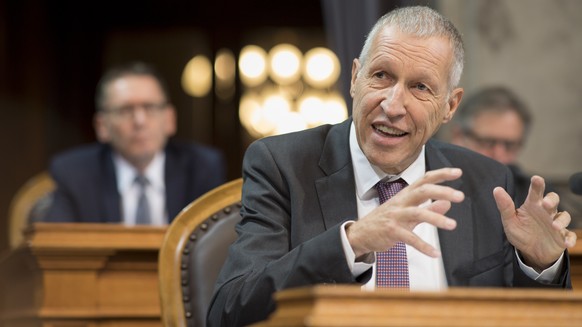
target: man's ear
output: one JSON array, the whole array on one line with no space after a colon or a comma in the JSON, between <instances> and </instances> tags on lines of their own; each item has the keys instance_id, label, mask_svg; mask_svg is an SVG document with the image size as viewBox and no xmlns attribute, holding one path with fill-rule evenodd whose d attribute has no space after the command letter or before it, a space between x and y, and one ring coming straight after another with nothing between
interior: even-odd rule
<instances>
[{"instance_id":1,"label":"man's ear","mask_svg":"<svg viewBox=\"0 0 582 327\"><path fill-rule=\"evenodd\" d=\"M462 88L455 88L451 93L447 104L448 110L447 112L443 118L443 123L448 123L453 117L455 113L458 108L464 93L464 89Z\"/></svg>"},{"instance_id":2,"label":"man's ear","mask_svg":"<svg viewBox=\"0 0 582 327\"><path fill-rule=\"evenodd\" d=\"M359 71L361 67L360 68L360 63L358 59L356 57L353 61L352 67L352 71L350 87L350 94L353 99L355 92L355 84L357 77Z\"/></svg>"},{"instance_id":3,"label":"man's ear","mask_svg":"<svg viewBox=\"0 0 582 327\"><path fill-rule=\"evenodd\" d=\"M93 121L97 140L103 143L108 143L110 140L110 134L108 129L106 125L106 120L102 113L97 112L94 116Z\"/></svg>"}]
</instances>

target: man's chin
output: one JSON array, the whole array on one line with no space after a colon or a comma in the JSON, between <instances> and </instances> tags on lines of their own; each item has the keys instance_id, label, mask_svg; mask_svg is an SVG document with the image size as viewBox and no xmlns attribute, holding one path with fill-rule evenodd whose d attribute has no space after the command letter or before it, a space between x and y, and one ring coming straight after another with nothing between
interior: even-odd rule
<instances>
[{"instance_id":1,"label":"man's chin","mask_svg":"<svg viewBox=\"0 0 582 327\"><path fill-rule=\"evenodd\" d=\"M408 167L407 157L400 152L396 150L394 151L377 151L373 152L370 156L367 156L368 160L383 171L388 174L398 174Z\"/></svg>"},{"instance_id":2,"label":"man's chin","mask_svg":"<svg viewBox=\"0 0 582 327\"><path fill-rule=\"evenodd\" d=\"M130 163L138 168L143 168L147 166L153 159L155 155L156 154L149 151L147 152L135 152L130 154L126 156L124 156L126 160L130 162Z\"/></svg>"}]
</instances>

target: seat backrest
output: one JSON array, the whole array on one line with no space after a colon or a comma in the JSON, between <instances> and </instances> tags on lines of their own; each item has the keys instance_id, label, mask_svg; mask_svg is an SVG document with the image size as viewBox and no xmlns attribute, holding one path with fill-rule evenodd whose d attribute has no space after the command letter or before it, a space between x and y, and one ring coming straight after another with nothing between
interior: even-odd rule
<instances>
[{"instance_id":1,"label":"seat backrest","mask_svg":"<svg viewBox=\"0 0 582 327\"><path fill-rule=\"evenodd\" d=\"M23 231L28 224L41 218L47 210L52 198L51 195L55 187L55 183L48 172L42 172L28 179L24 185L20 187L13 197L10 205L9 214L9 239L10 247L14 248L21 244L23 239Z\"/></svg>"},{"instance_id":2,"label":"seat backrest","mask_svg":"<svg viewBox=\"0 0 582 327\"><path fill-rule=\"evenodd\" d=\"M159 282L162 312L162 319L164 326L178 327L183 326L205 326L206 314L218 274L226 258L229 246L236 238L235 226L240 220L242 179L239 178L214 189L192 202L179 213L169 226L161 247L159 257Z\"/></svg>"}]
</instances>

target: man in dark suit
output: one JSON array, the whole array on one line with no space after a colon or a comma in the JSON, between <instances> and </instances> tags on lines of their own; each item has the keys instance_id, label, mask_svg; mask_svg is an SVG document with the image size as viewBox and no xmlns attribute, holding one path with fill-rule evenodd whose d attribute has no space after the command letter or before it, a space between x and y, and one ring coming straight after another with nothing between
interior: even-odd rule
<instances>
[{"instance_id":1,"label":"man in dark suit","mask_svg":"<svg viewBox=\"0 0 582 327\"><path fill-rule=\"evenodd\" d=\"M196 144L180 144L167 139L176 132L176 121L175 110L169 100L164 80L151 65L138 62L112 68L101 79L97 88L96 100L95 129L100 143L80 147L58 155L51 161L50 172L57 186L45 220L52 222L104 222L123 223L127 225L141 224L162 225L169 223L187 204L211 189L225 182L225 166L222 154L216 149ZM143 177L143 186L137 181Z\"/></svg>"},{"instance_id":2,"label":"man in dark suit","mask_svg":"<svg viewBox=\"0 0 582 327\"><path fill-rule=\"evenodd\" d=\"M410 290L441 289L449 286L548 287L570 287L569 264L565 249L575 244L575 234L565 229L570 220L569 214L556 211L559 200L554 193L543 197L544 179L534 176L528 200L516 211L510 196L514 188L507 168L495 161L463 148L429 140L443 123L451 120L464 92L458 86L463 64L463 49L460 34L447 19L427 7L406 7L392 12L380 19L368 36L360 57L353 61L351 87L353 102L353 118L335 126L324 126L301 132L257 140L248 148L243 165L242 222L237 226L238 238L231 248L218 280L208 315L208 325L239 326L266 319L275 308L274 293L284 289L323 283L353 283L374 290L377 276L387 270L376 261L390 248L405 244L405 269L387 274L389 279L405 271ZM409 185L381 204L376 186L392 181Z\"/></svg>"}]
</instances>

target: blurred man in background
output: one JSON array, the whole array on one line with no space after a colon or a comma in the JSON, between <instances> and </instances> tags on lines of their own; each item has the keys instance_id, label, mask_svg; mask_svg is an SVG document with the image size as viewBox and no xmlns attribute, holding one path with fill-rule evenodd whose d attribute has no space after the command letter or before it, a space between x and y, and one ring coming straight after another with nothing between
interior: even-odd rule
<instances>
[{"instance_id":1,"label":"blurred man in background","mask_svg":"<svg viewBox=\"0 0 582 327\"><path fill-rule=\"evenodd\" d=\"M181 144L168 140L176 131L176 112L170 101L164 80L151 65L138 62L112 68L104 74L97 87L94 125L99 143L88 145L57 155L50 164L50 172L57 185L45 220L52 222L109 222L130 225L140 224L163 225L168 223L189 203L211 189L225 182L225 166L222 154L215 149L197 144Z\"/></svg>"}]
</instances>

